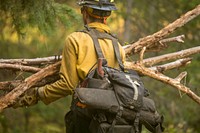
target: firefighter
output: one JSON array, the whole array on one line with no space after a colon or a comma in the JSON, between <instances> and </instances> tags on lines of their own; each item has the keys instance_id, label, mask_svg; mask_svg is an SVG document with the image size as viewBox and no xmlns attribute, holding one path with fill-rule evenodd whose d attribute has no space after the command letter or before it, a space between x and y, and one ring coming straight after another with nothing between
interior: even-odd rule
<instances>
[{"instance_id":1,"label":"firefighter","mask_svg":"<svg viewBox=\"0 0 200 133\"><path fill-rule=\"evenodd\" d=\"M13 106L14 108L18 107L35 105L39 101L41 101L47 105L59 99L60 98L65 97L69 95L73 95L74 89L78 86L80 82L84 80L90 69L96 67L95 65L97 62L97 55L94 46L92 38L87 33L79 31L81 32L75 32L71 34L66 38L62 54L62 58L60 70L60 79L53 84L49 84L43 87L33 88L24 93L24 95L20 97L18 101ZM81 6L81 11L83 18L84 25L88 28L96 29L97 31L110 34L110 29L106 22L108 17L110 16L112 11L117 9L114 3L114 0L80 0L77 5ZM113 45L111 40L107 39L99 39L99 43L103 53L107 61L107 65L114 68L120 68L117 59L116 61ZM86 124L75 133L85 133L89 132L88 127L87 121ZM123 63L125 60L125 53L123 49L118 42L119 48L119 52ZM70 129L73 127L69 127L69 123L68 123L67 127L67 131L73 133L76 132ZM66 122L72 121L69 119L73 116L69 116L69 112L66 116ZM77 123L71 123L72 126ZM80 120L81 124L81 118L76 120ZM83 129L87 129L84 132Z\"/></svg>"}]
</instances>

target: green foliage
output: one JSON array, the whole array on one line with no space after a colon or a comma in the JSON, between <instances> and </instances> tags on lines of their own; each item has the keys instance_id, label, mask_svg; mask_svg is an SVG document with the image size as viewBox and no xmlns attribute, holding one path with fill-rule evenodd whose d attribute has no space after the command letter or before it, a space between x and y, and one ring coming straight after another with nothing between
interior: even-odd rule
<instances>
[{"instance_id":1,"label":"green foliage","mask_svg":"<svg viewBox=\"0 0 200 133\"><path fill-rule=\"evenodd\" d=\"M73 22L78 22L79 18L77 14L74 9L64 4L55 3L54 0L4 0L0 0L0 10L1 14L6 14L6 18L11 18L12 25L16 28L15 29L19 35L25 35L26 33L27 28L32 27L38 27L38 28L41 32L46 34L50 34L54 32L57 26L58 21L62 24L69 27Z\"/></svg>"}]
</instances>

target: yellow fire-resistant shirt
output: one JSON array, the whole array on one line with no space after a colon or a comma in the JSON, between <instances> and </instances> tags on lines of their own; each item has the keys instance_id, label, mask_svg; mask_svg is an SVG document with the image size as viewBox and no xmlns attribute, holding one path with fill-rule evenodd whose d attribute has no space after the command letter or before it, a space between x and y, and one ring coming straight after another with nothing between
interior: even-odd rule
<instances>
[{"instance_id":1,"label":"yellow fire-resistant shirt","mask_svg":"<svg viewBox=\"0 0 200 133\"><path fill-rule=\"evenodd\" d=\"M94 46L92 38L87 34L83 32L74 32L67 37L65 43L62 55L62 59L61 63L60 74L61 79L50 85L47 85L40 89L39 90L39 95L42 101L46 104L48 104L62 97L73 94L73 90L76 88L80 81L82 81L86 76L88 72L97 61L97 57ZM105 57L108 63L108 66L116 68L120 68L114 54L114 50L113 48L112 41L107 39L99 39L100 46ZM95 28L100 31L102 32L106 32L110 33L110 29L107 25L100 23L94 22L96 23L91 23L87 25L90 27ZM125 53L123 49L119 43L120 53L122 59L123 64L125 60Z\"/></svg>"}]
</instances>

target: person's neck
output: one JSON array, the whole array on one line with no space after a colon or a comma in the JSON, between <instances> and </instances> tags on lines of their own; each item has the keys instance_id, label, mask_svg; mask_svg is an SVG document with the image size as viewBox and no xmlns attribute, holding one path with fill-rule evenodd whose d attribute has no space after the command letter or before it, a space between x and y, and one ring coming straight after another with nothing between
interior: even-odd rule
<instances>
[{"instance_id":1,"label":"person's neck","mask_svg":"<svg viewBox=\"0 0 200 133\"><path fill-rule=\"evenodd\" d=\"M99 20L100 21L92 21L89 19L87 20L86 21L87 24L93 23L97 22L95 23L100 23L105 24L107 23Z\"/></svg>"}]
</instances>

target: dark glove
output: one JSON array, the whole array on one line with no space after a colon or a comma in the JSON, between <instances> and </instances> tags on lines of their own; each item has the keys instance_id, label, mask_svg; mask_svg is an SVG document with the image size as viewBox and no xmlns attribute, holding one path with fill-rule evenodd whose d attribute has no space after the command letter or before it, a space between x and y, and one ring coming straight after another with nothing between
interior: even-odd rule
<instances>
[{"instance_id":1,"label":"dark glove","mask_svg":"<svg viewBox=\"0 0 200 133\"><path fill-rule=\"evenodd\" d=\"M12 106L13 108L24 107L31 106L37 104L39 100L38 89L40 88L36 87L38 88L32 88L28 90L18 98L18 99Z\"/></svg>"}]
</instances>

